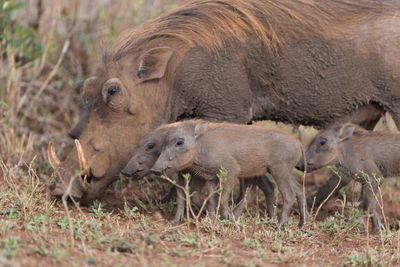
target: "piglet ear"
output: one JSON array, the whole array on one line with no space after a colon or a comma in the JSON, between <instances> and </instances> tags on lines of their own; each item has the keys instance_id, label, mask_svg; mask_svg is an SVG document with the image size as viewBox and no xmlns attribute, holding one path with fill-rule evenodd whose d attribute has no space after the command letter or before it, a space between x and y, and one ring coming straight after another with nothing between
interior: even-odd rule
<instances>
[{"instance_id":1,"label":"piglet ear","mask_svg":"<svg viewBox=\"0 0 400 267\"><path fill-rule=\"evenodd\" d=\"M205 121L201 121L203 122L200 122L195 125L194 134L194 135L196 139L202 135L206 132L209 126L209 122Z\"/></svg>"},{"instance_id":2,"label":"piglet ear","mask_svg":"<svg viewBox=\"0 0 400 267\"><path fill-rule=\"evenodd\" d=\"M355 126L354 124L346 123L339 129L338 133L337 137L338 136L339 141L343 141L353 136L354 130L355 130Z\"/></svg>"},{"instance_id":3,"label":"piglet ear","mask_svg":"<svg viewBox=\"0 0 400 267\"><path fill-rule=\"evenodd\" d=\"M139 79L139 82L144 82L149 80L162 78L165 74L168 63L174 51L169 47L155 47L145 52L140 61L137 71L136 75Z\"/></svg>"}]
</instances>

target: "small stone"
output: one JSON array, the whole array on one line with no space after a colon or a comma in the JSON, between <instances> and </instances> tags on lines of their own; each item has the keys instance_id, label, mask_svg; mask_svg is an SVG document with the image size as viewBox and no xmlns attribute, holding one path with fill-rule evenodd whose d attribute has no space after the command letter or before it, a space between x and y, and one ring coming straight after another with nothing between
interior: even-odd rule
<instances>
[{"instance_id":1,"label":"small stone","mask_svg":"<svg viewBox=\"0 0 400 267\"><path fill-rule=\"evenodd\" d=\"M94 258L90 257L91 258L88 258L85 260L88 265L95 265L96 264L96 260Z\"/></svg>"}]
</instances>

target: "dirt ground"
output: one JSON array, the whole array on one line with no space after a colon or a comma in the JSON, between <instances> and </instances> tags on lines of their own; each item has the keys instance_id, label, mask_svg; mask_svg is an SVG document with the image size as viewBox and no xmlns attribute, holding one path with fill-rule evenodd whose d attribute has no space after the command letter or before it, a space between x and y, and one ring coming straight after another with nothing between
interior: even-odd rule
<instances>
[{"instance_id":1,"label":"dirt ground","mask_svg":"<svg viewBox=\"0 0 400 267\"><path fill-rule=\"evenodd\" d=\"M1 218L0 234L1 238L0 262L5 265L19 266L70 265L120 266L124 265L157 266L213 266L302 265L345 265L358 266L395 265L399 264L399 251L400 239L398 229L400 214L400 189L395 179L384 184L382 188L385 216L390 226L387 231L373 235L368 234L364 220L350 200L357 200L359 186L355 184L348 187L319 211L318 216L310 218L306 226L302 230L297 229L298 215L293 213L288 225L278 228L275 222L267 221L263 195L259 194L257 202L249 204L247 212L236 222L230 221L221 222L202 217L199 222L187 221L177 225L171 225L166 221L173 216L174 204L160 204L160 198L169 190L166 183L150 178L140 182L123 181L119 188L110 188L103 199L89 207L78 207L68 203L69 216L62 202L49 202L45 200L46 188L32 180L26 185L14 184L2 180L0 195L1 200L0 212ZM315 182L322 184L326 170L307 177L307 191L316 189ZM30 185L37 186L35 191L26 188ZM278 213L281 205L278 201Z\"/></svg>"}]
</instances>

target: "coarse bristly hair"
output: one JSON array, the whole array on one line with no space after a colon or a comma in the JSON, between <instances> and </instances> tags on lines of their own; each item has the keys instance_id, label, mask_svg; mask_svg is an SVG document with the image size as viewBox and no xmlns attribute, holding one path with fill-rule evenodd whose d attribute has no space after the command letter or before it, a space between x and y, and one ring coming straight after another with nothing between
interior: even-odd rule
<instances>
[{"instance_id":1,"label":"coarse bristly hair","mask_svg":"<svg viewBox=\"0 0 400 267\"><path fill-rule=\"evenodd\" d=\"M400 1L390 0L323 0L194 0L184 2L181 6L124 33L107 55L115 61L130 53L148 41L160 38L166 38L182 42L190 47L199 46L209 51L215 51L223 46L231 40L247 41L250 35L257 37L267 49L274 51L283 46L288 40L297 38L326 33L338 27L344 27L349 24L384 13L388 13L399 9Z\"/></svg>"}]
</instances>

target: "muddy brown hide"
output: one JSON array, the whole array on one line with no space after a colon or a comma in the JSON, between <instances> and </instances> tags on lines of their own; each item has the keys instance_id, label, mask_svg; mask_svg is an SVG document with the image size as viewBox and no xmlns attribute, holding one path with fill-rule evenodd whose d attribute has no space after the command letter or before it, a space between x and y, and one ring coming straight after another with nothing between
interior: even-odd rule
<instances>
[{"instance_id":1,"label":"muddy brown hide","mask_svg":"<svg viewBox=\"0 0 400 267\"><path fill-rule=\"evenodd\" d=\"M400 175L400 134L388 132L371 132L358 128L360 127L351 123L342 125L331 127L318 133L314 139L312 140L306 153L307 170L312 171L330 165L336 167L338 176L347 184L354 179L358 181L362 184L362 188L360 198L360 207L364 212L370 208L372 224L372 232L377 232L379 229L379 215L376 210L376 198L378 191L379 179L382 177L391 177ZM301 162L296 166L303 170L304 164Z\"/></svg>"},{"instance_id":2,"label":"muddy brown hide","mask_svg":"<svg viewBox=\"0 0 400 267\"><path fill-rule=\"evenodd\" d=\"M301 143L295 139L281 132L256 126L221 123L211 123L197 119L196 123L189 121L182 123L182 126L169 132L166 138L161 154L151 170L157 173L163 173L172 177L178 172L186 172L213 181L218 173L225 172L225 176L221 177L221 218L225 219L231 216L228 203L231 192L238 178L249 179L256 176L265 175L267 171L272 175L283 198L282 214L279 223L283 224L287 222L293 203L297 197L300 210L300 218L299 227L303 226L307 216L305 200L301 187L294 178L291 173L301 155L302 147ZM238 215L234 210L233 215L236 219Z\"/></svg>"},{"instance_id":3,"label":"muddy brown hide","mask_svg":"<svg viewBox=\"0 0 400 267\"><path fill-rule=\"evenodd\" d=\"M289 0L282 0L276 5L271 5L269 1L249 0L216 1L187 1L180 7L124 34L104 55L102 65L95 78L85 84L84 96L89 108L88 122L79 138L86 156L91 163L88 190L79 190L85 202L101 196L107 186L115 180L123 166L127 163L138 139L149 130L163 123L176 121L186 118L202 118L212 121L226 121L238 123L248 123L253 120L269 119L299 125L310 125L319 128L327 127L336 121L344 122L350 120L372 128L383 112L388 111L400 128L400 64L398 60L400 53L400 17L394 16L400 5L397 1L334 1L296 2ZM58 184L68 184L78 164L72 153L61 165L62 173ZM238 19L238 12L244 15Z\"/></svg>"}]
</instances>

